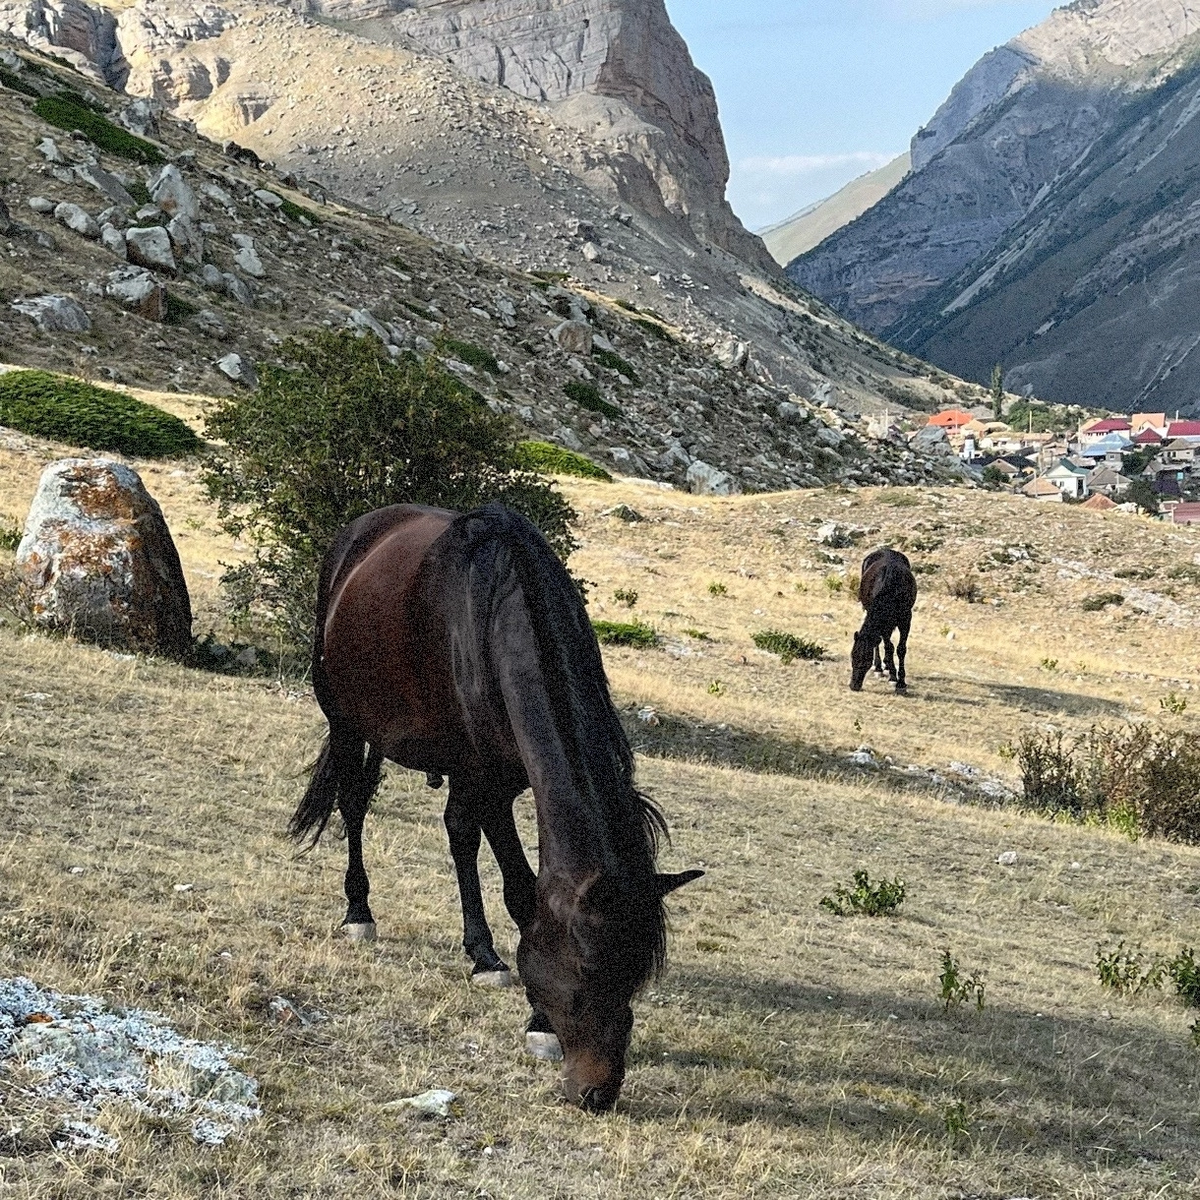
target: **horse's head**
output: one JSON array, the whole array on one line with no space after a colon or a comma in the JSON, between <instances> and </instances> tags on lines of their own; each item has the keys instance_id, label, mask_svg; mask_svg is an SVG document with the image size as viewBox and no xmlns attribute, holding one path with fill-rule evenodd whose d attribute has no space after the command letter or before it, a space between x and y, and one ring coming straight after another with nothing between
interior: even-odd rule
<instances>
[{"instance_id":1,"label":"horse's head","mask_svg":"<svg viewBox=\"0 0 1200 1200\"><path fill-rule=\"evenodd\" d=\"M855 692L861 692L867 674L873 665L875 650L878 640L873 641L861 630L855 633L851 656L852 670L850 685L850 689Z\"/></svg>"},{"instance_id":2,"label":"horse's head","mask_svg":"<svg viewBox=\"0 0 1200 1200\"><path fill-rule=\"evenodd\" d=\"M562 1082L566 1099L589 1111L604 1112L615 1106L625 1077L625 1061L633 1025L632 999L660 962L663 922L662 897L704 873L700 870L674 875L657 875L647 889L631 889L594 874L580 884L560 876L539 882L535 920L522 933L517 963L532 1006L546 1015L562 1046L564 1058Z\"/></svg>"}]
</instances>

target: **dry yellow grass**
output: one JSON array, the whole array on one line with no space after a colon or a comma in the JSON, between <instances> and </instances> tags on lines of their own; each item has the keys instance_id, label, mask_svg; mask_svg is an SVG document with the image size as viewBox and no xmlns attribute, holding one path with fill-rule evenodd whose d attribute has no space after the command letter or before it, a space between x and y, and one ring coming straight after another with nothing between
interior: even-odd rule
<instances>
[{"instance_id":1,"label":"dry yellow grass","mask_svg":"<svg viewBox=\"0 0 1200 1200\"><path fill-rule=\"evenodd\" d=\"M1168 575L1200 551L1196 535L1136 521L956 492L851 495L829 492L707 501L634 485L565 485L585 516L576 570L591 580L597 616L641 615L663 632L666 649L606 655L622 703L661 709L663 724L639 728L641 781L664 804L676 836L665 869L703 864L710 874L673 899L672 968L639 1002L628 1085L615 1115L593 1119L559 1104L554 1071L521 1058L522 996L472 990L461 953L456 892L435 796L418 776L392 769L368 827L368 862L382 941L354 948L338 937L344 848L336 841L299 860L281 835L322 730L309 696L262 680L229 679L0 629L0 972L162 1010L190 1034L238 1043L263 1090L265 1117L218 1151L195 1148L182 1126L109 1111L99 1121L123 1139L118 1154L66 1157L47 1148L47 1121L0 1076L14 1136L0 1131L0 1194L33 1198L98 1196L729 1197L1192 1197L1198 1188L1197 1067L1187 1013L1163 996L1121 1001L1096 985L1095 946L1122 938L1164 954L1200 940L1196 850L941 802L930 785L914 793L899 773L844 769L844 753L864 741L903 765L963 762L1012 777L1000 748L1034 722L1078 727L1131 714L1191 727L1192 714L1160 715L1158 697L1195 679L1193 581ZM863 543L946 540L913 558L942 564L922 581L906 700L875 684L857 698L846 690L849 635L861 616L849 597L826 590L812 522L829 517L880 528ZM219 620L214 565L237 551L218 537L191 468L146 475L173 525L199 608ZM835 919L818 901L858 868L908 881L909 897L896 920ZM944 947L988 982L986 1010L943 1016L936 982ZM774 626L827 642L832 662L786 666L754 650L750 633ZM35 446L0 460L0 510L22 518L43 456ZM387 1102L436 1085L461 1093L462 1116L431 1124L399 1115ZM952 601L942 581L980 562L996 565L979 579L993 607ZM1155 567L1153 580L1060 579L1057 558L1096 571ZM305 1028L273 1021L268 1002L277 994L329 1018ZM513 945L491 868L485 880L502 953ZM1111 589L1129 593L1121 609L1083 613L1082 597ZM990 552L1020 542L1035 559L1001 568ZM621 500L649 518L633 526L601 512ZM1156 617L1134 614L1167 590L1177 595ZM617 587L640 593L632 610L611 598ZM533 837L527 800L518 805L527 842ZM995 864L1003 850L1019 853L1015 869Z\"/></svg>"}]
</instances>

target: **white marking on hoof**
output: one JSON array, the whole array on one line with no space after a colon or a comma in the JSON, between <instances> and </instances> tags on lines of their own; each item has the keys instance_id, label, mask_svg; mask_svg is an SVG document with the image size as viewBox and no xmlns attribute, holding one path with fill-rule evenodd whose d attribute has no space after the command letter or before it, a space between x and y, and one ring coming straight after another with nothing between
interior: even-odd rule
<instances>
[{"instance_id":1,"label":"white marking on hoof","mask_svg":"<svg viewBox=\"0 0 1200 1200\"><path fill-rule=\"evenodd\" d=\"M375 942L377 938L377 928L374 922L350 924L344 926L348 939L353 942L366 943Z\"/></svg>"},{"instance_id":2,"label":"white marking on hoof","mask_svg":"<svg viewBox=\"0 0 1200 1200\"><path fill-rule=\"evenodd\" d=\"M507 970L500 971L482 972L471 975L471 982L474 986L503 989L514 986L514 982L512 972Z\"/></svg>"},{"instance_id":3,"label":"white marking on hoof","mask_svg":"<svg viewBox=\"0 0 1200 1200\"><path fill-rule=\"evenodd\" d=\"M563 1052L558 1037L552 1033L540 1032L527 1032L525 1042L526 1053L536 1059L549 1062L561 1062L563 1058Z\"/></svg>"}]
</instances>

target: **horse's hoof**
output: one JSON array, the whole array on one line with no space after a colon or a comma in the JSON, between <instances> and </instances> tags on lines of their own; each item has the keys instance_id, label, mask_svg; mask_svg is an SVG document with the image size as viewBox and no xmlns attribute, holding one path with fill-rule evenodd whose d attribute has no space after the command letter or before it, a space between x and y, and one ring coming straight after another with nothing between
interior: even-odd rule
<instances>
[{"instance_id":1,"label":"horse's hoof","mask_svg":"<svg viewBox=\"0 0 1200 1200\"><path fill-rule=\"evenodd\" d=\"M375 922L367 922L365 923L347 923L344 927L349 940L358 943L371 943L377 941L377 928Z\"/></svg>"},{"instance_id":2,"label":"horse's hoof","mask_svg":"<svg viewBox=\"0 0 1200 1200\"><path fill-rule=\"evenodd\" d=\"M513 976L511 970L498 970L496 971L483 971L472 974L471 979L472 985L481 987L498 988L502 989L514 986Z\"/></svg>"},{"instance_id":3,"label":"horse's hoof","mask_svg":"<svg viewBox=\"0 0 1200 1200\"><path fill-rule=\"evenodd\" d=\"M525 1036L525 1048L528 1055L538 1060L557 1063L563 1061L563 1052L559 1040L555 1034L542 1032L527 1032Z\"/></svg>"}]
</instances>

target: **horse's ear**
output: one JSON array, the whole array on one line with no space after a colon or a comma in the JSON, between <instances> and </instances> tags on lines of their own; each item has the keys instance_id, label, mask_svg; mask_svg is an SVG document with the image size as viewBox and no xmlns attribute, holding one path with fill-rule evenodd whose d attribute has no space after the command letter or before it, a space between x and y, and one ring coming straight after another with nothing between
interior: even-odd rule
<instances>
[{"instance_id":1,"label":"horse's ear","mask_svg":"<svg viewBox=\"0 0 1200 1200\"><path fill-rule=\"evenodd\" d=\"M703 870L694 869L674 874L658 873L657 878L657 884L660 896L664 897L687 884L705 875Z\"/></svg>"}]
</instances>

